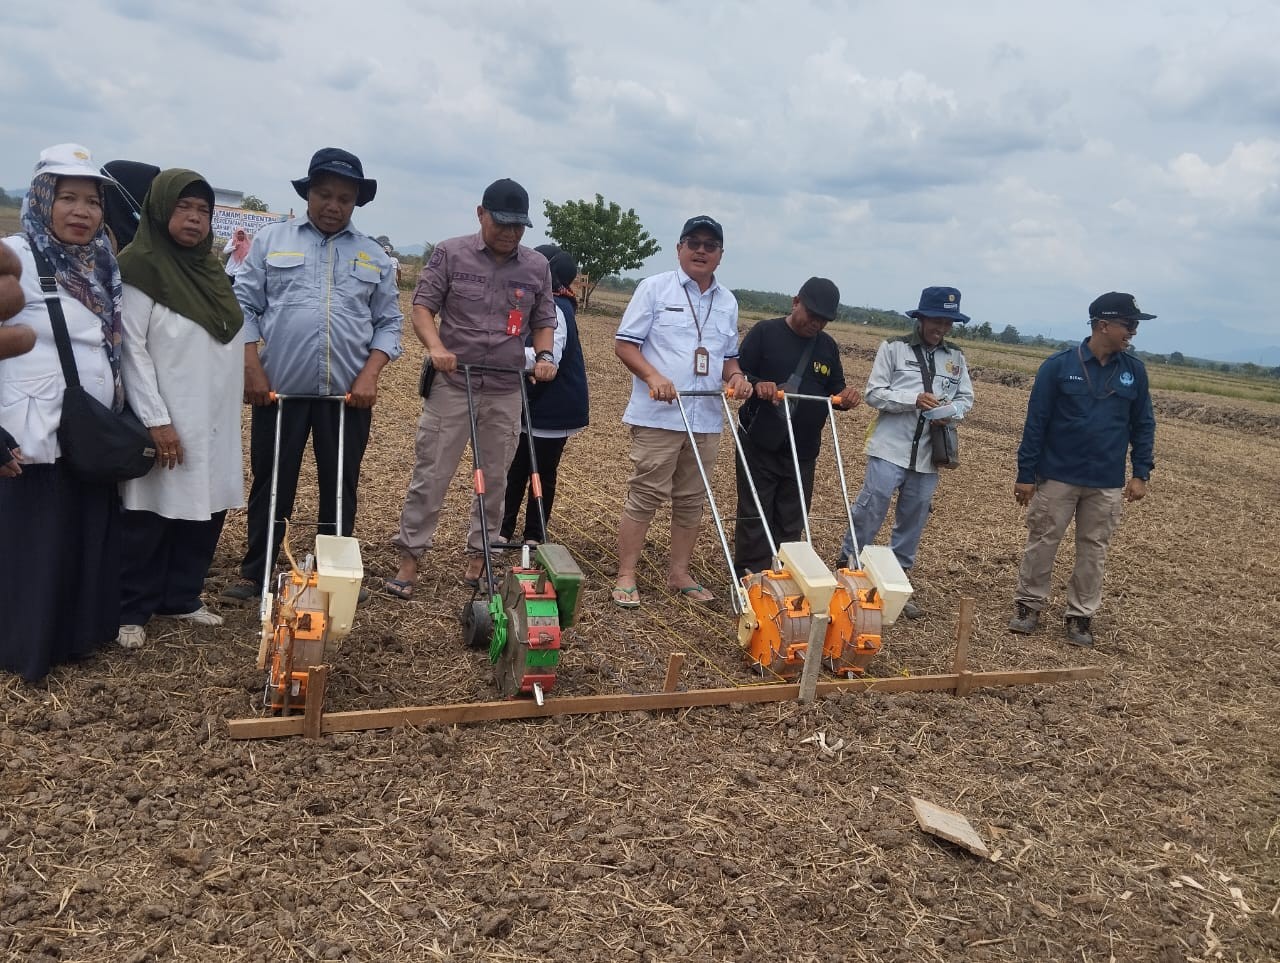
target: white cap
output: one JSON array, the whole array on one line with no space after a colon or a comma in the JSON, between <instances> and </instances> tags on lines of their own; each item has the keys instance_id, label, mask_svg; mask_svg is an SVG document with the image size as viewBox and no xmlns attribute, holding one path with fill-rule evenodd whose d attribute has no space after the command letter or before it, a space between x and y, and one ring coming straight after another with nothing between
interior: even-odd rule
<instances>
[{"instance_id":1,"label":"white cap","mask_svg":"<svg viewBox=\"0 0 1280 963\"><path fill-rule=\"evenodd\" d=\"M58 176L82 177L105 181L114 181L111 177L101 172L93 162L90 151L82 145L71 143L66 143L49 147L42 151L32 175L51 174Z\"/></svg>"}]
</instances>

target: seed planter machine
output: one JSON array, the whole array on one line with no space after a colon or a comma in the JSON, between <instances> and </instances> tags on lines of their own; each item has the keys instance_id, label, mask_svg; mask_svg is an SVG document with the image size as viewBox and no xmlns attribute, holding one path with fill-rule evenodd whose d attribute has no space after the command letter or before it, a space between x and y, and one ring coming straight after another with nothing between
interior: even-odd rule
<instances>
[{"instance_id":1,"label":"seed planter machine","mask_svg":"<svg viewBox=\"0 0 1280 963\"><path fill-rule=\"evenodd\" d=\"M973 672L967 666L975 600L961 598L951 671L934 674L872 679L864 671L882 647L882 628L893 623L913 590L889 549L870 545L855 552L862 566L830 570L814 550L805 506L805 540L777 545L765 526L775 563L769 570L734 581L732 556L704 465L698 462L731 578L731 597L746 661L759 673L779 676L783 682L704 689L679 689L684 652L672 651L660 691L544 698L554 687L564 629L574 625L583 587L583 574L563 545L519 546L520 562L498 578L489 544L484 545L484 572L475 593L460 615L465 644L487 650L502 700L325 713L323 703L327 665L297 669L330 651L349 630L362 570L356 541L318 536L316 556L283 576L275 599L263 591L263 666L271 658L267 705L280 710L280 717L228 720L228 734L235 740L299 735L314 739L330 733L433 724L453 724L615 712L679 709L740 703L811 702L818 696L848 691L889 693L947 691L961 697L980 687L1061 683L1102 678L1101 667ZM853 526L831 397L790 394L790 403L827 403L833 445L849 527ZM471 371L510 370L462 365L467 385L474 459L478 431L471 393ZM473 459L474 488L485 533L483 468ZM732 414L721 392L681 392L676 396L688 429L684 398L718 394L732 425ZM542 513L541 484L531 450L531 484L538 512ZM789 406L786 415L793 460L797 462ZM528 430L528 400L521 382L523 416ZM837 677L819 681L822 663ZM751 484L756 510L760 510L759 496ZM735 434L735 455L744 457ZM304 713L290 715L301 704Z\"/></svg>"}]
</instances>

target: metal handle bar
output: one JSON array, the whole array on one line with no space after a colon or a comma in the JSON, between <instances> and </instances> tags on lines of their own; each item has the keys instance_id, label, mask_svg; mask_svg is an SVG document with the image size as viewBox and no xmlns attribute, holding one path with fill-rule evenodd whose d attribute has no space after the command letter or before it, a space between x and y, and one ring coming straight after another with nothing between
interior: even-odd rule
<instances>
[{"instance_id":1,"label":"metal handle bar","mask_svg":"<svg viewBox=\"0 0 1280 963\"><path fill-rule=\"evenodd\" d=\"M348 401L351 394L318 395L313 395L290 393L278 393L273 391L268 393L269 397L272 402L279 401L300 400L317 401Z\"/></svg>"},{"instance_id":2,"label":"metal handle bar","mask_svg":"<svg viewBox=\"0 0 1280 963\"><path fill-rule=\"evenodd\" d=\"M783 399L804 401L831 402L833 406L841 402L840 396L836 395L815 395L786 392L779 388L776 393L778 398Z\"/></svg>"}]
</instances>

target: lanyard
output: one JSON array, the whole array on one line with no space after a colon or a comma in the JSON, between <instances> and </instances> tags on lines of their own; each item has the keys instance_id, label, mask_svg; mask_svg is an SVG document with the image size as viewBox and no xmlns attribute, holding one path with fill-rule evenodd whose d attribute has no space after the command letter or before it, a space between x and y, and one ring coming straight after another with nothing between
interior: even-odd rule
<instances>
[{"instance_id":1,"label":"lanyard","mask_svg":"<svg viewBox=\"0 0 1280 963\"><path fill-rule=\"evenodd\" d=\"M1115 393L1112 385L1118 365L1108 376L1103 385L1103 395L1097 394L1092 383L1083 354L1082 348L1078 345L1077 350L1078 359L1081 365L1081 369L1090 395L1095 400L1103 400Z\"/></svg>"},{"instance_id":2,"label":"lanyard","mask_svg":"<svg viewBox=\"0 0 1280 963\"><path fill-rule=\"evenodd\" d=\"M701 344L703 337L702 333L701 322L691 300L688 289L686 285L682 285L690 311L693 317L698 336L698 343ZM706 317L709 318L714 305L716 291L713 290L711 296Z\"/></svg>"}]
</instances>

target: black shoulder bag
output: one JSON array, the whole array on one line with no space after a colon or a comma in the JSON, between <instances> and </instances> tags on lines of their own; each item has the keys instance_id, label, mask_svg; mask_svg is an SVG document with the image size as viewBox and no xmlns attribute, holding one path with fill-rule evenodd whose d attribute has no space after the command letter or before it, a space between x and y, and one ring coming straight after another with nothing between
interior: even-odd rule
<instances>
[{"instance_id":1,"label":"black shoulder bag","mask_svg":"<svg viewBox=\"0 0 1280 963\"><path fill-rule=\"evenodd\" d=\"M752 420L744 427L747 435L755 445L766 450L773 451L780 447L785 436L785 427L778 412L768 410L764 401L756 407ZM818 340L816 336L808 341L795 369L786 382L778 387L786 394L798 392L803 380L804 374L810 363Z\"/></svg>"},{"instance_id":2,"label":"black shoulder bag","mask_svg":"<svg viewBox=\"0 0 1280 963\"><path fill-rule=\"evenodd\" d=\"M72 472L84 481L96 484L108 484L140 477L154 466L156 452L151 434L127 407L119 415L97 400L81 385L52 266L42 253L32 249L46 303L66 385L62 401L62 413L57 435L63 458Z\"/></svg>"},{"instance_id":3,"label":"black shoulder bag","mask_svg":"<svg viewBox=\"0 0 1280 963\"><path fill-rule=\"evenodd\" d=\"M919 417L911 454L911 465L914 470L919 443L925 424L929 427L932 452L931 459L934 466L941 468L953 469L959 467L958 436L955 425L951 423L943 424L926 419L922 412ZM912 347L919 363L925 392L932 393L934 370L931 364L927 362L922 349L918 344Z\"/></svg>"}]
</instances>

